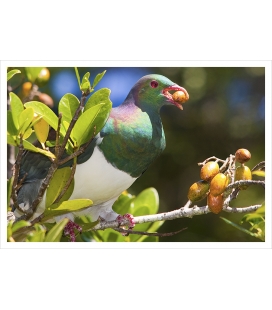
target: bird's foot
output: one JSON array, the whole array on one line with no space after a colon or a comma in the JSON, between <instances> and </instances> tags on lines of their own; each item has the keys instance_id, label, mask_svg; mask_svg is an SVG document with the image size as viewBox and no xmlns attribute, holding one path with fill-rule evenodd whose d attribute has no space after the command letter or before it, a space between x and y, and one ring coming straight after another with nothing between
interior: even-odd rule
<instances>
[{"instance_id":1,"label":"bird's foot","mask_svg":"<svg viewBox=\"0 0 272 310\"><path fill-rule=\"evenodd\" d=\"M132 215L128 213L126 214L122 216L123 215L118 215L117 220L118 221L120 225L125 221L129 223L128 224L126 227L129 229L131 229L135 227L135 220L133 216L134 215ZM126 236L129 234L127 233L122 233L122 235ZM122 227L124 227L123 225Z\"/></svg>"},{"instance_id":2,"label":"bird's foot","mask_svg":"<svg viewBox=\"0 0 272 310\"><path fill-rule=\"evenodd\" d=\"M75 229L80 232L82 231L82 228L77 224L70 220L69 221L65 227L64 230L64 235L69 237L70 241L71 242L75 242L76 237L75 235L75 231L74 231Z\"/></svg>"}]
</instances>

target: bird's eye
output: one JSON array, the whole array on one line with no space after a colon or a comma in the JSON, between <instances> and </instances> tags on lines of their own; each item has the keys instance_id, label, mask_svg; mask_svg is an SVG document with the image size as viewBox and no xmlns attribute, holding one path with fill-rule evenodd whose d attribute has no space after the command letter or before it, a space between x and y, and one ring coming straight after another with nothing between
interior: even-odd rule
<instances>
[{"instance_id":1,"label":"bird's eye","mask_svg":"<svg viewBox=\"0 0 272 310\"><path fill-rule=\"evenodd\" d=\"M158 86L158 82L154 80L153 79L150 83L151 87L153 88L157 88Z\"/></svg>"}]
</instances>

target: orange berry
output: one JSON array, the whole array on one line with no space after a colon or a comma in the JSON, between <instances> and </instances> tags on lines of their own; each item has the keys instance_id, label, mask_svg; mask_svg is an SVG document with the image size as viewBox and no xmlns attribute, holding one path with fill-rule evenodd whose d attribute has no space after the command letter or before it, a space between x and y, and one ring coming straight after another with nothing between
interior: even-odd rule
<instances>
[{"instance_id":1,"label":"orange berry","mask_svg":"<svg viewBox=\"0 0 272 310\"><path fill-rule=\"evenodd\" d=\"M216 196L214 196L210 193L209 192L207 199L207 203L210 211L213 213L217 214L222 211L223 207L223 194Z\"/></svg>"},{"instance_id":2,"label":"orange berry","mask_svg":"<svg viewBox=\"0 0 272 310\"><path fill-rule=\"evenodd\" d=\"M250 160L251 156L251 153L246 149L238 149L235 154L235 160L242 164Z\"/></svg>"},{"instance_id":3,"label":"orange berry","mask_svg":"<svg viewBox=\"0 0 272 310\"><path fill-rule=\"evenodd\" d=\"M187 95L182 91L177 91L172 95L172 99L175 101L182 103L186 102L189 99L185 96Z\"/></svg>"},{"instance_id":4,"label":"orange berry","mask_svg":"<svg viewBox=\"0 0 272 310\"><path fill-rule=\"evenodd\" d=\"M223 193L227 186L229 181L227 176L222 173L218 173L211 181L210 186L210 192L213 196L217 196Z\"/></svg>"},{"instance_id":5,"label":"orange berry","mask_svg":"<svg viewBox=\"0 0 272 310\"><path fill-rule=\"evenodd\" d=\"M207 162L204 166L203 165L200 171L200 177L201 179L206 181L209 182L219 173L219 167L218 163L214 162L215 161L209 161L211 162Z\"/></svg>"},{"instance_id":6,"label":"orange berry","mask_svg":"<svg viewBox=\"0 0 272 310\"><path fill-rule=\"evenodd\" d=\"M22 98L28 97L32 88L32 83L30 82L26 82L22 84Z\"/></svg>"}]
</instances>

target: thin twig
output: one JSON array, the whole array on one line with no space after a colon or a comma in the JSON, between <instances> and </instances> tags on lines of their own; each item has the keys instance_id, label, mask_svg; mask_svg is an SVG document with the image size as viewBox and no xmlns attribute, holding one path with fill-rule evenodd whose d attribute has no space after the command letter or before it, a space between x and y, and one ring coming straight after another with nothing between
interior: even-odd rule
<instances>
[{"instance_id":1,"label":"thin twig","mask_svg":"<svg viewBox=\"0 0 272 310\"><path fill-rule=\"evenodd\" d=\"M131 229L115 228L113 229L115 230L122 233L123 234L129 235L130 234L142 235L153 236L157 236L161 237L172 236L177 234L187 229L187 227L174 232L162 233L153 233L140 231L136 231Z\"/></svg>"},{"instance_id":2,"label":"thin twig","mask_svg":"<svg viewBox=\"0 0 272 310\"><path fill-rule=\"evenodd\" d=\"M14 207L20 211L20 212L25 213L25 211L18 205L17 190L18 181L19 177L20 165L24 151L22 134L21 136L20 134L20 143L18 147L18 152L15 163L13 168L14 178L12 186L12 190L11 197L12 198Z\"/></svg>"},{"instance_id":3,"label":"thin twig","mask_svg":"<svg viewBox=\"0 0 272 310\"><path fill-rule=\"evenodd\" d=\"M265 169L265 161L263 161L259 163L252 168L251 171L259 170L264 171Z\"/></svg>"}]
</instances>

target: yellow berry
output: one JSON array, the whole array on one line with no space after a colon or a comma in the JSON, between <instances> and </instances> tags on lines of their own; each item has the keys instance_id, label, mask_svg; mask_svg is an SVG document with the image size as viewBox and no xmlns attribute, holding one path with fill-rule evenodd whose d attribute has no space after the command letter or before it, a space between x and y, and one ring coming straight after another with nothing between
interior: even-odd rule
<instances>
[{"instance_id":1,"label":"yellow berry","mask_svg":"<svg viewBox=\"0 0 272 310\"><path fill-rule=\"evenodd\" d=\"M215 161L211 161L209 162L208 162L201 168L200 173L200 177L201 179L206 181L209 182L219 173L219 167L218 163L214 162Z\"/></svg>"},{"instance_id":2,"label":"yellow berry","mask_svg":"<svg viewBox=\"0 0 272 310\"><path fill-rule=\"evenodd\" d=\"M35 81L36 84L40 87L45 85L48 81L50 77L50 72L47 68L43 68L38 75Z\"/></svg>"},{"instance_id":3,"label":"yellow berry","mask_svg":"<svg viewBox=\"0 0 272 310\"><path fill-rule=\"evenodd\" d=\"M223 193L227 186L229 181L227 176L222 173L218 173L211 181L210 186L210 192L213 196L217 196Z\"/></svg>"},{"instance_id":4,"label":"yellow berry","mask_svg":"<svg viewBox=\"0 0 272 310\"><path fill-rule=\"evenodd\" d=\"M199 201L205 198L206 197L209 190L209 183L205 181L201 180L197 182L193 183L189 189L188 194L187 196L189 200L194 202Z\"/></svg>"},{"instance_id":5,"label":"yellow berry","mask_svg":"<svg viewBox=\"0 0 272 310\"><path fill-rule=\"evenodd\" d=\"M250 180L252 179L252 175L251 171L249 167L244 165L240 165L242 166L238 166L235 171L235 181L244 180ZM244 185L239 187L241 189L245 189L249 186Z\"/></svg>"}]
</instances>

